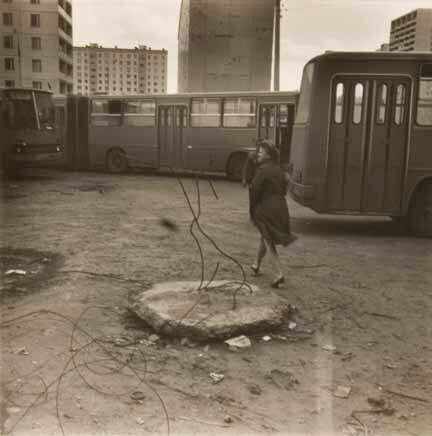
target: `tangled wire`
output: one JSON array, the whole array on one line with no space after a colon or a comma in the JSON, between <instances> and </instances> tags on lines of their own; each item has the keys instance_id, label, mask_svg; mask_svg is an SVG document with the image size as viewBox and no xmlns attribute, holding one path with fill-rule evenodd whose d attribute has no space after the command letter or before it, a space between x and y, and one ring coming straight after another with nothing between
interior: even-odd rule
<instances>
[{"instance_id":1,"label":"tangled wire","mask_svg":"<svg viewBox=\"0 0 432 436\"><path fill-rule=\"evenodd\" d=\"M10 404L23 407L24 411L17 421L7 431L12 432L29 413L33 408L48 400L48 396L51 390L55 390L55 407L58 424L63 436L66 436L65 427L60 411L61 390L65 377L75 373L88 388L104 396L118 398L135 393L139 387L143 385L155 395L161 405L166 425L166 433L170 435L170 421L166 405L158 391L146 381L147 367L147 359L139 340L130 340L120 336L113 335L96 337L83 327L83 319L92 311L98 310L118 314L112 309L101 306L88 306L79 316L77 320L73 320L58 312L47 310L35 311L0 323L1 329L7 329L25 320L32 320L36 317L43 316L52 316L70 325L71 329L69 344L69 356L61 370L60 374L47 384L38 374L44 388L33 394L34 398L29 404L21 405L15 403L10 394L6 396L6 401ZM175 176L192 216L192 220L189 226L189 231L196 244L200 258L201 272L200 281L197 288L198 296L197 301L183 314L182 319L188 316L200 302L202 297L212 291L220 289L220 285L212 286L219 271L220 265L219 260L207 281L206 278L206 266L204 253L198 235L203 236L217 251L221 256L234 263L240 270L241 280L227 282L223 286L234 285L233 298L233 310L237 305L236 296L241 289L246 288L252 293L251 286L247 283L244 269L239 261L224 251L203 228L200 223L202 211L200 185L198 176L195 177L196 198L197 205L195 210L189 195L180 176L173 168L166 166L171 174ZM123 376L128 378L132 376L135 380L134 386L122 393L113 393L98 386L89 377L106 377L115 375ZM143 284L140 280L125 279L119 276L99 274L82 271L62 271L66 273L82 273L123 281ZM112 347L121 347L128 350L128 356L119 355ZM3 389L7 390L18 378L3 382ZM211 180L207 179L215 198L220 199ZM164 225L171 230L176 230L175 223L168 221ZM135 359L144 365L144 370L132 364ZM32 371L28 375L18 377L22 380L32 377L36 371ZM85 338L84 344L77 339L78 333ZM98 354L97 358L89 358L91 351L91 355ZM130 308L130 293L127 300Z\"/></svg>"}]
</instances>

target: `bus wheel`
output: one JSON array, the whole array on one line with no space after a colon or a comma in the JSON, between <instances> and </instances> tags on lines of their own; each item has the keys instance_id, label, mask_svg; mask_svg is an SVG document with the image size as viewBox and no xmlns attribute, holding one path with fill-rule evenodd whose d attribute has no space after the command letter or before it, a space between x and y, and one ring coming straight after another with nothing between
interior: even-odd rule
<instances>
[{"instance_id":1,"label":"bus wheel","mask_svg":"<svg viewBox=\"0 0 432 436\"><path fill-rule=\"evenodd\" d=\"M230 157L229 162L227 168L227 175L230 180L237 181L241 181L242 179L242 175L243 169L247 156L243 153L237 153Z\"/></svg>"},{"instance_id":2,"label":"bus wheel","mask_svg":"<svg viewBox=\"0 0 432 436\"><path fill-rule=\"evenodd\" d=\"M124 151L120 149L113 149L108 152L106 160L107 169L112 173L123 173L127 171L128 167L128 162L127 157Z\"/></svg>"},{"instance_id":3,"label":"bus wheel","mask_svg":"<svg viewBox=\"0 0 432 436\"><path fill-rule=\"evenodd\" d=\"M408 218L408 222L410 231L421 236L432 237L432 181L429 182L420 187L420 189L415 193L411 203Z\"/></svg>"}]
</instances>

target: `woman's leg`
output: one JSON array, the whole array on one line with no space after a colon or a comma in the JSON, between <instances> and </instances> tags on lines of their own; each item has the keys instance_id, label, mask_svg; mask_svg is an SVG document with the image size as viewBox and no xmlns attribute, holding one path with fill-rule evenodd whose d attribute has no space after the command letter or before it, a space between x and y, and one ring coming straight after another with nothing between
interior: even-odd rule
<instances>
[{"instance_id":1,"label":"woman's leg","mask_svg":"<svg viewBox=\"0 0 432 436\"><path fill-rule=\"evenodd\" d=\"M265 240L265 244L267 245L268 250L270 254L270 258L273 268L273 269L276 274L275 279L273 283L280 281L280 283L282 283L283 273L282 273L280 261L276 247L274 243L270 241Z\"/></svg>"},{"instance_id":2,"label":"woman's leg","mask_svg":"<svg viewBox=\"0 0 432 436\"><path fill-rule=\"evenodd\" d=\"M266 254L267 250L267 248L263 237L261 235L259 246L258 248L256 262L252 265L252 269L258 272L260 268L262 261Z\"/></svg>"}]
</instances>

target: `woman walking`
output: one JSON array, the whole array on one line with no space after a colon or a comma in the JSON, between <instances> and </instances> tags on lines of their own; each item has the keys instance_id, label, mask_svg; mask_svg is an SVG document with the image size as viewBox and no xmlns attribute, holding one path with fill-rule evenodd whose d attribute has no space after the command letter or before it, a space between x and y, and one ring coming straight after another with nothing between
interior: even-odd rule
<instances>
[{"instance_id":1,"label":"woman walking","mask_svg":"<svg viewBox=\"0 0 432 436\"><path fill-rule=\"evenodd\" d=\"M253 221L260 233L260 241L256 261L251 267L254 274L258 276L262 261L268 251L269 252L275 275L274 279L271 283L272 288L277 288L284 283L284 279L276 246L281 245L287 246L296 240L290 229L290 218L287 203L285 197L287 193L287 182L284 173L278 163L279 152L271 141L265 140L259 146L257 158L259 166L257 173L252 182L251 190L252 200L252 217Z\"/></svg>"}]
</instances>

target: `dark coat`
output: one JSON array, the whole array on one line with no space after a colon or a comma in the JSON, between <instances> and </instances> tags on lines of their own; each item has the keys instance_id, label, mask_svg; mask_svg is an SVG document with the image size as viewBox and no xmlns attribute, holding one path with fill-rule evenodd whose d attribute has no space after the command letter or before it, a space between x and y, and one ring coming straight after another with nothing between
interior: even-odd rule
<instances>
[{"instance_id":1,"label":"dark coat","mask_svg":"<svg viewBox=\"0 0 432 436\"><path fill-rule=\"evenodd\" d=\"M248 185L249 185L253 182L252 181L255 176L258 166L257 160L257 156L256 152L253 152L249 153L244 165L243 170L242 178L244 183Z\"/></svg>"},{"instance_id":2,"label":"dark coat","mask_svg":"<svg viewBox=\"0 0 432 436\"><path fill-rule=\"evenodd\" d=\"M276 245L288 245L296 239L291 233L290 224L290 218L287 203L285 197L287 193L287 181L284 173L278 164L269 162L260 166L252 183L252 216L254 224L256 225L264 239Z\"/></svg>"}]
</instances>

